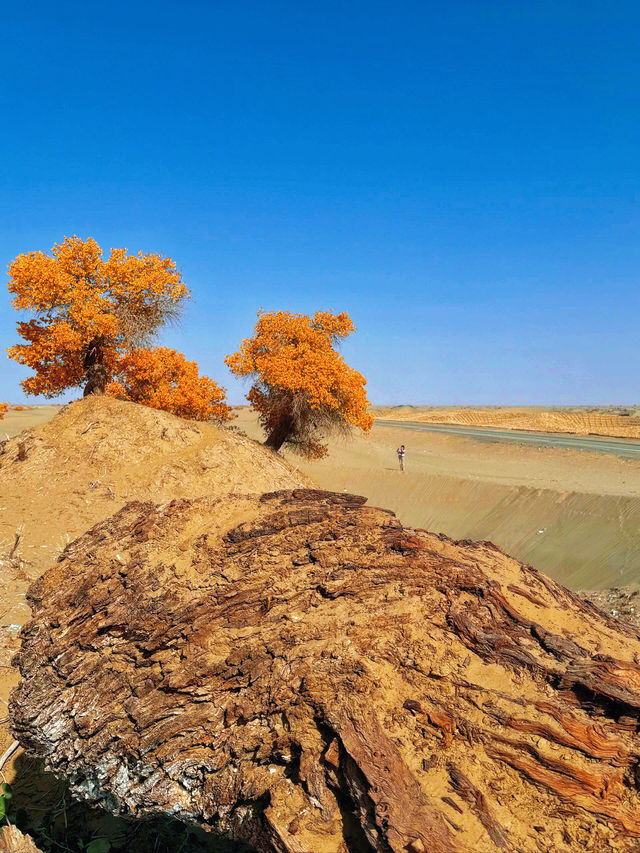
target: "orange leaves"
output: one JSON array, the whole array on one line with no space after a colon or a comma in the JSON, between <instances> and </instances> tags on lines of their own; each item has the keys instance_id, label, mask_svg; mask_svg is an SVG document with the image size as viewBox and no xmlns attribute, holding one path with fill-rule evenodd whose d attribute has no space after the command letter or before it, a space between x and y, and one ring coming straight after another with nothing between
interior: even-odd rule
<instances>
[{"instance_id":1,"label":"orange leaves","mask_svg":"<svg viewBox=\"0 0 640 853\"><path fill-rule=\"evenodd\" d=\"M318 441L319 435L333 427L341 428L358 427L368 433L374 421L367 411L368 402L365 390L366 381L360 373L347 365L335 348L336 342L354 332L354 326L347 313L317 312L313 317L281 311L266 313L260 310L253 337L244 340L236 354L227 356L225 362L235 376L251 376L255 382L247 396L252 405L260 414L261 423L270 435L268 442L277 449L283 442L271 437L287 432L287 425L291 424L286 441L308 456L323 456L326 448ZM301 436L303 421L306 433L304 441Z\"/></svg>"},{"instance_id":2,"label":"orange leaves","mask_svg":"<svg viewBox=\"0 0 640 853\"><path fill-rule=\"evenodd\" d=\"M170 348L161 347L152 349L142 348L133 350L122 358L119 364L117 380L107 387L107 394L127 399L154 408L165 410L182 417L197 420L213 420L224 422L234 417L229 406L225 402L226 396L225 389L208 377L199 375L198 366L195 361L187 361L184 355Z\"/></svg>"},{"instance_id":3,"label":"orange leaves","mask_svg":"<svg viewBox=\"0 0 640 853\"><path fill-rule=\"evenodd\" d=\"M18 256L9 266L9 290L14 296L12 303L15 309L32 313L31 319L18 323L18 332L25 342L8 349L9 357L34 370L36 374L21 383L26 392L54 396L67 388L81 385L85 377L85 357L91 342L100 342L105 368L111 374L120 356L131 348L145 343L168 318L176 314L188 291L173 261L156 254L127 255L126 249L112 249L108 258L103 260L101 247L92 239L83 240L74 236L53 247L51 254L32 252Z\"/></svg>"},{"instance_id":4,"label":"orange leaves","mask_svg":"<svg viewBox=\"0 0 640 853\"><path fill-rule=\"evenodd\" d=\"M8 410L8 404L6 403L0 403L0 420L2 419Z\"/></svg>"},{"instance_id":5,"label":"orange leaves","mask_svg":"<svg viewBox=\"0 0 640 853\"><path fill-rule=\"evenodd\" d=\"M285 312L260 313L253 337L244 341L236 354L228 356L224 361L236 376L254 376L260 384L272 389L287 389L293 393L304 392L312 407L326 406L343 411L349 422L366 430L370 429L373 420L366 413L367 400L364 390L365 381L361 374L348 366L334 348L334 340L348 336L354 327L346 312L335 316L329 312L318 312L313 317Z\"/></svg>"},{"instance_id":6,"label":"orange leaves","mask_svg":"<svg viewBox=\"0 0 640 853\"><path fill-rule=\"evenodd\" d=\"M106 260L97 241L73 236L54 246L50 254L33 252L20 255L9 265L9 288L15 308L29 315L16 324L21 341L8 350L9 357L34 371L21 385L29 393L54 396L71 387L85 386L85 394L106 392L191 419L225 421L232 417L223 389L208 377L199 375L197 363L186 360L183 354L167 348L149 349L153 336L166 321L175 317L189 293L173 260L154 254L127 255L127 249L112 249ZM327 452L323 440L331 430L372 429L363 376L344 362L335 345L355 330L347 313L318 312L312 317L283 311L259 312L255 334L224 360L234 375L253 377L248 397L268 435L267 444L277 449L285 442L304 455L317 458Z\"/></svg>"}]
</instances>

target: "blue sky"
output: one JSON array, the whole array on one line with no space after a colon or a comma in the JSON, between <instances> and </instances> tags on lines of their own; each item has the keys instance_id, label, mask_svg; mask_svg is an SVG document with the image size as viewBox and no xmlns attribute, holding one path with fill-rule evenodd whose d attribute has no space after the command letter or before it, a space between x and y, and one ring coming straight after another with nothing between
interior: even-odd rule
<instances>
[{"instance_id":1,"label":"blue sky","mask_svg":"<svg viewBox=\"0 0 640 853\"><path fill-rule=\"evenodd\" d=\"M228 388L231 401L241 402L245 388L231 379L222 361L252 329L258 307L306 312L347 309L359 330L342 348L347 360L368 378L370 399L377 403L559 404L640 402L640 358L637 345L640 256L640 4L563 0L439 0L435 2L195 2L27 3L5 5L1 33L0 256L6 264L21 251L47 250L66 235L94 236L102 246L157 251L175 258L194 295L180 326L162 336ZM0 359L0 398L19 403L21 368ZM7 292L0 299L0 338L3 348L18 340Z\"/></svg>"}]
</instances>

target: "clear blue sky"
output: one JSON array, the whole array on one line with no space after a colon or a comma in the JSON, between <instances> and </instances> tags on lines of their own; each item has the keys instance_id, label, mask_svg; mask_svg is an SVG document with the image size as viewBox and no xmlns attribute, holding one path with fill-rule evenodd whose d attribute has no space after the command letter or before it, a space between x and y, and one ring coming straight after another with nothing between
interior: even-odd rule
<instances>
[{"instance_id":1,"label":"clear blue sky","mask_svg":"<svg viewBox=\"0 0 640 853\"><path fill-rule=\"evenodd\" d=\"M244 388L231 379L221 360L251 331L257 309L348 310L359 330L344 347L345 358L368 377L370 400L379 403L616 403L640 401L638 338L640 255L640 3L580 0L428 0L417 2L242 2L29 2L4 4L0 56L2 88L0 256L6 264L19 252L49 248L66 235L94 236L102 246L159 251L175 258L195 296L180 325L163 339L199 361L204 371L228 387L231 401L241 402ZM0 359L0 400L20 401L20 367ZM0 338L3 348L16 341L14 312L5 293L0 299Z\"/></svg>"}]
</instances>

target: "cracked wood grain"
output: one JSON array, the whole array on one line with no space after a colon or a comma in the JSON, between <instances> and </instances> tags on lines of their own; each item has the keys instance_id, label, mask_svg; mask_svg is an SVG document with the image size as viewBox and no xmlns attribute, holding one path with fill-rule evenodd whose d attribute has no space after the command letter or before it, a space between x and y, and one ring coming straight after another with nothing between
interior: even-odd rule
<instances>
[{"instance_id":1,"label":"cracked wood grain","mask_svg":"<svg viewBox=\"0 0 640 853\"><path fill-rule=\"evenodd\" d=\"M24 630L16 662L23 676L10 705L14 735L29 754L44 758L47 768L70 779L74 793L110 810L140 816L161 812L202 826L222 836L245 840L261 853L497 853L638 851L640 843L640 736L640 641L637 635L534 570L515 561L489 543L459 543L424 531L404 529L392 513L367 506L359 496L300 489L262 495L174 500L169 504L131 503L69 545L57 563L29 591L34 618Z\"/></svg>"}]
</instances>

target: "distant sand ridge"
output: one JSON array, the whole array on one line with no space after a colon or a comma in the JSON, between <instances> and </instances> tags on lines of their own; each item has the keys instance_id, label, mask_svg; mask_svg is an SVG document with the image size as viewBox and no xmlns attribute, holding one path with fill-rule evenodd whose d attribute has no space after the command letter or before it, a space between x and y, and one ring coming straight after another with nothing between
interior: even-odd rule
<instances>
[{"instance_id":1,"label":"distant sand ridge","mask_svg":"<svg viewBox=\"0 0 640 853\"><path fill-rule=\"evenodd\" d=\"M547 410L535 408L515 408L507 407L485 408L466 408L450 407L442 408L400 406L396 407L373 407L372 412L376 419L410 421L422 423L445 424L491 428L608 436L640 439L640 417L601 410Z\"/></svg>"}]
</instances>

